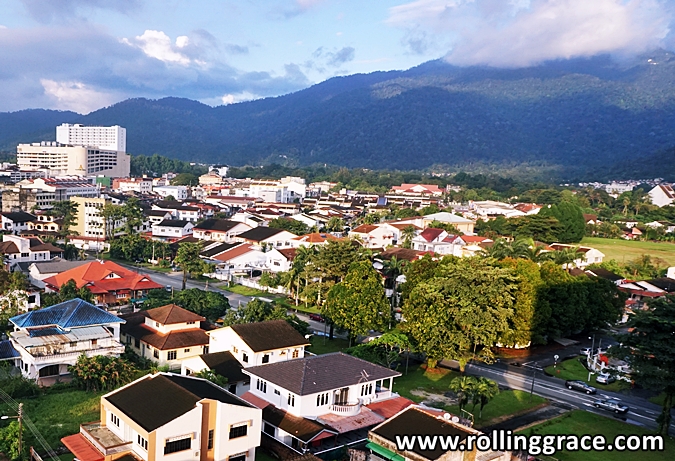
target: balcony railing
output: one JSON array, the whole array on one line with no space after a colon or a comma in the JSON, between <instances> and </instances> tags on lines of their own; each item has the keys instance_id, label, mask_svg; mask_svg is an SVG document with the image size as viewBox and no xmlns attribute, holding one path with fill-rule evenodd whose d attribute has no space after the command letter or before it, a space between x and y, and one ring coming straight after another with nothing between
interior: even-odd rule
<instances>
[{"instance_id":1,"label":"balcony railing","mask_svg":"<svg viewBox=\"0 0 675 461\"><path fill-rule=\"evenodd\" d=\"M329 409L331 413L341 416L354 416L359 414L361 406L361 402L353 402L355 403L340 404L336 404L330 405Z\"/></svg>"},{"instance_id":2,"label":"balcony railing","mask_svg":"<svg viewBox=\"0 0 675 461\"><path fill-rule=\"evenodd\" d=\"M80 433L100 452L105 456L127 452L131 450L132 441L126 442L121 439L106 427L102 426L100 422L93 422L89 423L85 423L80 426Z\"/></svg>"},{"instance_id":3,"label":"balcony railing","mask_svg":"<svg viewBox=\"0 0 675 461\"><path fill-rule=\"evenodd\" d=\"M87 355L88 357L100 355L113 354L122 354L125 350L125 346L121 343L116 341L110 346L104 346L72 351L59 348L53 348L49 350L45 349L37 350L33 348L26 351L34 358L35 363L39 363L50 362L55 360L65 360L71 358L75 358L83 354Z\"/></svg>"}]
</instances>

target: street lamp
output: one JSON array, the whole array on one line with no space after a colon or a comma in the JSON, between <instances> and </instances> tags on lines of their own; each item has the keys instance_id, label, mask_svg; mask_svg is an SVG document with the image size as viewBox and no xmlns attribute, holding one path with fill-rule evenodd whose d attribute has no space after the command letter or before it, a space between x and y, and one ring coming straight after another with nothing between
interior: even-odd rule
<instances>
[{"instance_id":1,"label":"street lamp","mask_svg":"<svg viewBox=\"0 0 675 461\"><path fill-rule=\"evenodd\" d=\"M14 419L18 420L19 427L18 442L18 447L19 457L22 458L22 433L23 411L23 403L19 403L18 410L18 416L5 416L7 415L0 416L0 420Z\"/></svg>"}]
</instances>

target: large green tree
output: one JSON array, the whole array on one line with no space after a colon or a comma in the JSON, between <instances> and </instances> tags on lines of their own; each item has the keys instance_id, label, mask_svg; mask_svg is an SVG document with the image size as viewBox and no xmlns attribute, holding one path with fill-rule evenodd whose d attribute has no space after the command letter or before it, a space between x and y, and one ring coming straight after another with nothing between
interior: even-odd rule
<instances>
[{"instance_id":1,"label":"large green tree","mask_svg":"<svg viewBox=\"0 0 675 461\"><path fill-rule=\"evenodd\" d=\"M501 343L507 347L526 347L532 343L543 343L543 334L541 322L543 317L547 319L549 317L543 312L537 312L543 307L538 301L538 291L543 285L538 264L526 259L509 259L499 262L503 267L511 269L518 279L518 289L515 293L515 302L513 308L514 312L509 321L509 328L502 334Z\"/></svg>"},{"instance_id":2,"label":"large green tree","mask_svg":"<svg viewBox=\"0 0 675 461\"><path fill-rule=\"evenodd\" d=\"M542 208L538 214L540 217L553 217L557 219L561 227L557 234L559 243L576 243L581 241L585 234L585 221L581 208L577 205L568 201L563 201L558 204Z\"/></svg>"},{"instance_id":3,"label":"large green tree","mask_svg":"<svg viewBox=\"0 0 675 461\"><path fill-rule=\"evenodd\" d=\"M236 324L253 323L271 320L284 320L288 323L300 333L304 335L309 334L309 324L301 320L295 315L288 313L285 307L266 302L255 298L244 306L229 311L223 318L223 325L227 326Z\"/></svg>"},{"instance_id":4,"label":"large green tree","mask_svg":"<svg viewBox=\"0 0 675 461\"><path fill-rule=\"evenodd\" d=\"M183 273L182 284L182 290L186 289L188 274L197 275L202 275L210 270L209 265L201 259L200 254L202 250L202 245L197 242L186 242L180 244L175 259L174 257L174 262L180 266Z\"/></svg>"},{"instance_id":5,"label":"large green tree","mask_svg":"<svg viewBox=\"0 0 675 461\"><path fill-rule=\"evenodd\" d=\"M369 260L352 263L343 281L336 284L329 291L322 310L336 325L349 331L351 337L368 334L370 330L382 331L386 329L391 317L390 306L386 298L381 276L372 266Z\"/></svg>"},{"instance_id":6,"label":"large green tree","mask_svg":"<svg viewBox=\"0 0 675 461\"><path fill-rule=\"evenodd\" d=\"M663 392L665 396L661 415L657 419L660 434L668 435L671 419L671 410L675 402L675 342L673 338L675 330L675 297L670 295L665 298L657 299L649 302L649 309L636 311L627 325L631 328L629 333L619 336L618 339L623 346L619 349L622 358L626 360L633 371L632 375L636 382L646 388L659 392Z\"/></svg>"},{"instance_id":7,"label":"large green tree","mask_svg":"<svg viewBox=\"0 0 675 461\"><path fill-rule=\"evenodd\" d=\"M453 258L445 256L433 277L416 285L403 305L404 328L418 344L418 350L426 355L429 367L434 368L439 360L446 358L458 360L462 371L468 361L473 358L490 362L493 358L492 347L501 341L510 327L517 288L517 280L508 269L496 267L487 260L479 257L469 258Z\"/></svg>"},{"instance_id":8,"label":"large green tree","mask_svg":"<svg viewBox=\"0 0 675 461\"><path fill-rule=\"evenodd\" d=\"M302 222L295 219L289 218L274 218L269 223L269 227L272 228L282 229L292 233L296 235L303 235L309 233L310 229L306 224Z\"/></svg>"}]
</instances>

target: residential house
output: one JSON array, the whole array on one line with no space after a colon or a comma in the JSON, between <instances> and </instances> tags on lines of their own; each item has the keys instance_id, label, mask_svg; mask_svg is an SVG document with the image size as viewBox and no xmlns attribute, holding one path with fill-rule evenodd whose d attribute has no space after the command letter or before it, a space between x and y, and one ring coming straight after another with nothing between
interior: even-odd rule
<instances>
[{"instance_id":1,"label":"residential house","mask_svg":"<svg viewBox=\"0 0 675 461\"><path fill-rule=\"evenodd\" d=\"M266 264L267 258L264 252L259 248L247 243L223 243L214 248L206 249L204 255L213 254L208 258L218 263L217 272L223 274L245 273L257 269L263 269Z\"/></svg>"},{"instance_id":2,"label":"residential house","mask_svg":"<svg viewBox=\"0 0 675 461\"><path fill-rule=\"evenodd\" d=\"M86 287L93 294L97 305L110 305L125 304L144 297L150 289L164 288L164 286L153 281L149 276L129 270L111 261L97 260L84 264L43 280L47 292L58 292L65 283L73 278L77 288Z\"/></svg>"},{"instance_id":3,"label":"residential house","mask_svg":"<svg viewBox=\"0 0 675 461\"><path fill-rule=\"evenodd\" d=\"M44 280L60 273L88 263L86 260L72 261L57 258L50 261L31 263L28 267L28 276L30 283L39 288L45 288Z\"/></svg>"},{"instance_id":4,"label":"residential house","mask_svg":"<svg viewBox=\"0 0 675 461\"><path fill-rule=\"evenodd\" d=\"M261 227L267 227L270 220L275 218L268 218L256 213L250 211L242 210L234 214L231 218L234 221L241 222L248 225L252 228Z\"/></svg>"},{"instance_id":5,"label":"residential house","mask_svg":"<svg viewBox=\"0 0 675 461\"><path fill-rule=\"evenodd\" d=\"M652 203L657 206L660 207L666 206L672 204L675 200L675 191L671 185L658 185L651 189L648 194Z\"/></svg>"},{"instance_id":6,"label":"residential house","mask_svg":"<svg viewBox=\"0 0 675 461\"><path fill-rule=\"evenodd\" d=\"M297 253L297 248L292 248L278 249L274 248L265 253L267 259L266 264L267 269L273 272L288 272L292 267L293 261Z\"/></svg>"},{"instance_id":7,"label":"residential house","mask_svg":"<svg viewBox=\"0 0 675 461\"><path fill-rule=\"evenodd\" d=\"M235 241L248 243L259 248L284 248L293 247L292 240L298 236L286 230L267 227L257 227L240 234L234 237Z\"/></svg>"},{"instance_id":8,"label":"residential house","mask_svg":"<svg viewBox=\"0 0 675 461\"><path fill-rule=\"evenodd\" d=\"M251 377L250 391L241 397L263 409L263 433L300 454L310 450L315 453L332 450L345 444L365 439L368 430L384 421L387 408L396 408L413 403L392 392L393 379L401 373L343 353L322 354L297 359L244 368L243 372Z\"/></svg>"},{"instance_id":9,"label":"residential house","mask_svg":"<svg viewBox=\"0 0 675 461\"><path fill-rule=\"evenodd\" d=\"M13 267L17 263L43 261L48 261L54 258L63 256L63 250L49 243L43 243L41 239L34 237L24 237L12 235L3 235L3 240L0 244L0 253L4 255L5 260L13 271Z\"/></svg>"},{"instance_id":10,"label":"residential house","mask_svg":"<svg viewBox=\"0 0 675 461\"><path fill-rule=\"evenodd\" d=\"M449 212L441 212L419 217L404 219L393 221L400 224L412 224L425 230L432 222L436 221L445 224L453 225L460 233L464 234L473 235L475 221Z\"/></svg>"},{"instance_id":11,"label":"residential house","mask_svg":"<svg viewBox=\"0 0 675 461\"><path fill-rule=\"evenodd\" d=\"M165 219L159 223L152 226L152 236L154 240L172 241L180 239L193 234L194 225L191 221L168 219L170 220Z\"/></svg>"},{"instance_id":12,"label":"residential house","mask_svg":"<svg viewBox=\"0 0 675 461\"><path fill-rule=\"evenodd\" d=\"M261 432L261 411L254 406L205 379L166 373L159 373L144 376L131 383L101 397L100 408L100 421L81 424L79 433L60 439L79 461L179 461L254 461L256 447L260 446Z\"/></svg>"},{"instance_id":13,"label":"residential house","mask_svg":"<svg viewBox=\"0 0 675 461\"><path fill-rule=\"evenodd\" d=\"M153 192L161 197L166 198L173 197L174 200L183 200L187 199L189 194L187 186L179 185L177 186L165 185L161 186L153 187Z\"/></svg>"},{"instance_id":14,"label":"residential house","mask_svg":"<svg viewBox=\"0 0 675 461\"><path fill-rule=\"evenodd\" d=\"M413 184L405 184L405 183L398 186L393 186L391 190L394 193L402 195L424 195L441 196L445 191L437 185Z\"/></svg>"},{"instance_id":15,"label":"residential house","mask_svg":"<svg viewBox=\"0 0 675 461\"><path fill-rule=\"evenodd\" d=\"M303 358L305 354L305 348L310 343L283 319L246 324L236 325L208 331L210 353L187 359L181 363L181 373L190 375L208 369L228 379L229 389L238 395L242 395L249 390L250 377L240 371L244 368L261 364Z\"/></svg>"},{"instance_id":16,"label":"residential house","mask_svg":"<svg viewBox=\"0 0 675 461\"><path fill-rule=\"evenodd\" d=\"M250 225L240 222L222 219L218 219L210 218L195 226L193 233L194 237L202 240L206 240L229 243L234 241L234 237L253 228Z\"/></svg>"},{"instance_id":17,"label":"residential house","mask_svg":"<svg viewBox=\"0 0 675 461\"><path fill-rule=\"evenodd\" d=\"M166 210L162 210L156 209L158 210L144 210L144 214L145 218L151 226L159 223L163 221L163 220L167 220L172 219L172 215L170 211Z\"/></svg>"},{"instance_id":18,"label":"residential house","mask_svg":"<svg viewBox=\"0 0 675 461\"><path fill-rule=\"evenodd\" d=\"M169 211L173 219L184 220L193 222L197 222L201 217L200 208L195 206L190 206L178 201L170 201L162 200L164 201L159 201L152 205L152 209L155 210Z\"/></svg>"},{"instance_id":19,"label":"residential house","mask_svg":"<svg viewBox=\"0 0 675 461\"><path fill-rule=\"evenodd\" d=\"M120 340L120 325L125 321L81 299L77 298L72 300L9 318L14 330L10 335L12 345L20 355L15 361L15 365L26 378L38 380L42 385L51 382L46 379L68 374L68 366L75 364L79 356L84 354L90 357L100 355L118 356L124 352L124 347Z\"/></svg>"},{"instance_id":20,"label":"residential house","mask_svg":"<svg viewBox=\"0 0 675 461\"><path fill-rule=\"evenodd\" d=\"M489 200L485 201L480 201L470 202L469 207L470 210L481 219L486 220L492 219L498 216L503 216L506 218L511 218L524 216L527 214L517 209L512 205L506 203Z\"/></svg>"},{"instance_id":21,"label":"residential house","mask_svg":"<svg viewBox=\"0 0 675 461\"><path fill-rule=\"evenodd\" d=\"M35 220L27 222L27 229L22 231L19 235L27 237L33 236L42 238L47 237L60 237L59 233L62 229L63 219L37 212Z\"/></svg>"},{"instance_id":22,"label":"residential house","mask_svg":"<svg viewBox=\"0 0 675 461\"><path fill-rule=\"evenodd\" d=\"M419 251L427 251L442 255L452 255L460 257L463 256L462 249L466 244L461 236L449 234L445 229L435 228L427 228L418 235L412 241L412 248Z\"/></svg>"},{"instance_id":23,"label":"residential house","mask_svg":"<svg viewBox=\"0 0 675 461\"><path fill-rule=\"evenodd\" d=\"M533 215L538 214L542 207L543 206L532 203L519 203L514 205L514 208L519 211L525 213L525 215Z\"/></svg>"},{"instance_id":24,"label":"residential house","mask_svg":"<svg viewBox=\"0 0 675 461\"><path fill-rule=\"evenodd\" d=\"M331 241L339 241L344 240L329 233L311 233L296 237L292 239L292 244L294 247L307 246L309 247L317 245L324 245Z\"/></svg>"},{"instance_id":25,"label":"residential house","mask_svg":"<svg viewBox=\"0 0 675 461\"><path fill-rule=\"evenodd\" d=\"M140 178L133 177L131 178L114 178L112 184L112 190L124 193L133 192L143 195L152 193L153 186L153 182L151 178L144 177Z\"/></svg>"},{"instance_id":26,"label":"residential house","mask_svg":"<svg viewBox=\"0 0 675 461\"><path fill-rule=\"evenodd\" d=\"M174 369L179 368L182 360L209 352L209 338L201 325L207 319L174 304L170 304L160 307L121 316L127 321L121 328L120 340L140 356L156 362L161 366L167 365Z\"/></svg>"},{"instance_id":27,"label":"residential house","mask_svg":"<svg viewBox=\"0 0 675 461\"><path fill-rule=\"evenodd\" d=\"M362 242L364 247L369 248L383 248L400 245L404 242L404 230L409 227L413 227L416 234L422 229L411 223L404 223L395 221L393 222L388 222L372 225L361 225L349 232L349 236L358 238Z\"/></svg>"},{"instance_id":28,"label":"residential house","mask_svg":"<svg viewBox=\"0 0 675 461\"><path fill-rule=\"evenodd\" d=\"M305 357L305 347L310 345L309 341L300 334L284 320L272 320L270 321L233 325L207 332L210 338L209 347L210 352L230 351L244 367L255 366Z\"/></svg>"},{"instance_id":29,"label":"residential house","mask_svg":"<svg viewBox=\"0 0 675 461\"><path fill-rule=\"evenodd\" d=\"M402 451L396 441L402 436L418 434L436 436L443 438L456 437L461 444L466 445L466 438L473 435L474 439L484 434L471 427L459 418L448 413L435 411L426 407L411 405L389 419L370 430L368 434L368 442L365 448L370 452L367 461L470 461L478 460L483 461L508 461L522 459L510 451L498 451L494 450L478 451L475 444L471 449L457 450L442 448L440 443L436 444L433 448L416 444L408 449Z\"/></svg>"},{"instance_id":30,"label":"residential house","mask_svg":"<svg viewBox=\"0 0 675 461\"><path fill-rule=\"evenodd\" d=\"M0 225L2 226L2 230L8 232L15 234L18 234L22 231L29 230L29 223L37 221L37 216L21 211L16 212L6 212L0 213Z\"/></svg>"},{"instance_id":31,"label":"residential house","mask_svg":"<svg viewBox=\"0 0 675 461\"><path fill-rule=\"evenodd\" d=\"M567 249L576 249L576 250L580 257L573 262L573 266L579 268L583 268L589 265L602 263L605 255L598 250L590 247L569 245L569 244L554 243L548 246L554 251L559 251Z\"/></svg>"}]
</instances>

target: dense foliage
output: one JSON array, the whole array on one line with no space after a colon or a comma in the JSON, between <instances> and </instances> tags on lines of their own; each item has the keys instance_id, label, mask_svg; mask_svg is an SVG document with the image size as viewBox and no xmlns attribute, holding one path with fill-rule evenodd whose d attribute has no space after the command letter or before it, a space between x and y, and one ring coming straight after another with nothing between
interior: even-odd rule
<instances>
[{"instance_id":1,"label":"dense foliage","mask_svg":"<svg viewBox=\"0 0 675 461\"><path fill-rule=\"evenodd\" d=\"M204 317L209 321L213 323L226 314L230 306L228 298L220 293L212 291L206 291L196 288L192 288L171 293L163 289L150 290L147 297L142 306L143 309L149 309L163 306L169 304L175 304L181 307Z\"/></svg>"},{"instance_id":2,"label":"dense foliage","mask_svg":"<svg viewBox=\"0 0 675 461\"><path fill-rule=\"evenodd\" d=\"M75 365L67 367L72 375L75 384L89 391L102 391L115 389L131 381L134 377L135 369L132 364L121 358L101 355L89 357L83 353L78 359Z\"/></svg>"},{"instance_id":3,"label":"dense foliage","mask_svg":"<svg viewBox=\"0 0 675 461\"><path fill-rule=\"evenodd\" d=\"M235 310L231 310L223 317L223 326L238 324L260 322L268 320L284 320L288 323L300 333L304 335L309 334L309 327L308 323L301 320L295 315L287 313L287 307L280 305L276 305L257 299L251 301Z\"/></svg>"}]
</instances>

